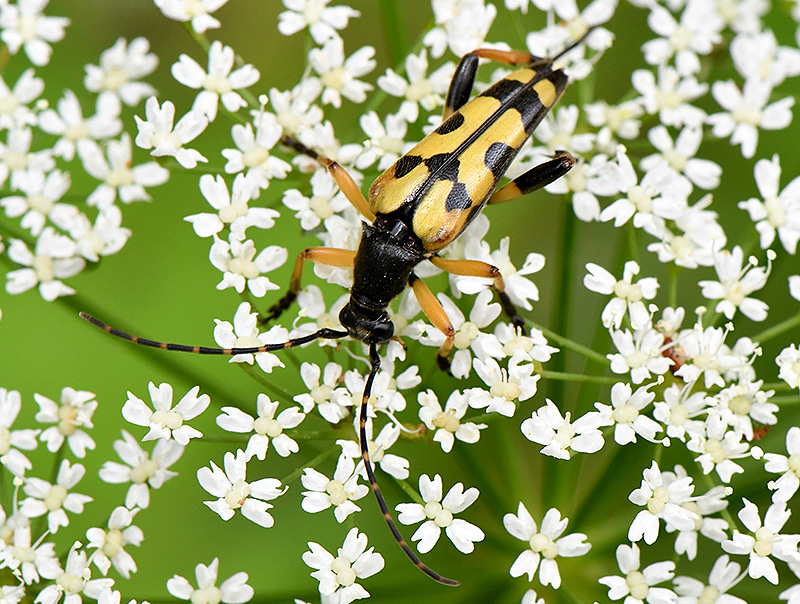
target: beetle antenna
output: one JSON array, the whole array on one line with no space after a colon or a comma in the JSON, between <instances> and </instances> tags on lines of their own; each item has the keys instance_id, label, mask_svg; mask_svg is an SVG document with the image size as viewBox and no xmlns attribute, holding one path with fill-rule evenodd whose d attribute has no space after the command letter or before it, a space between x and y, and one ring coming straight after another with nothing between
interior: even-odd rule
<instances>
[{"instance_id":1,"label":"beetle antenna","mask_svg":"<svg viewBox=\"0 0 800 604\"><path fill-rule=\"evenodd\" d=\"M370 485L387 524L395 539L411 561L423 572L439 583L450 586L456 586L461 585L458 581L443 577L434 571L420 560L405 540L396 525L378 486L369 457L368 442L366 431L367 415L367 406L374 380L380 368L380 358L377 352L377 345L372 343L369 351L371 368L364 389L360 410L359 430L361 454L367 474Z\"/></svg>"},{"instance_id":2,"label":"beetle antenna","mask_svg":"<svg viewBox=\"0 0 800 604\"><path fill-rule=\"evenodd\" d=\"M339 339L348 336L348 332L326 328L321 329L309 335L289 340L282 343L266 344L255 347L225 348L197 346L169 343L142 338L127 333L112 327L85 312L79 312L80 317L106 332L114 336L145 346L165 350L187 352L202 354L231 356L241 354L256 354L264 352L270 352L303 345L318 339Z\"/></svg>"},{"instance_id":3,"label":"beetle antenna","mask_svg":"<svg viewBox=\"0 0 800 604\"><path fill-rule=\"evenodd\" d=\"M586 39L594 30L598 26L592 26L579 38L566 47L553 57L548 60L553 63L560 58L575 48L583 43Z\"/></svg>"}]
</instances>

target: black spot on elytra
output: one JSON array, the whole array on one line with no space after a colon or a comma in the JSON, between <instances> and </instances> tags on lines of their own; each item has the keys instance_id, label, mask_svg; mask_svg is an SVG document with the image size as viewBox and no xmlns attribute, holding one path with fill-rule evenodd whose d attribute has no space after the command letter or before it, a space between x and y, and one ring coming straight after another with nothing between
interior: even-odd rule
<instances>
[{"instance_id":1,"label":"black spot on elytra","mask_svg":"<svg viewBox=\"0 0 800 604\"><path fill-rule=\"evenodd\" d=\"M458 129L464 124L465 120L464 116L459 113L454 113L436 129L436 132L441 135L446 135Z\"/></svg>"},{"instance_id":2,"label":"black spot on elytra","mask_svg":"<svg viewBox=\"0 0 800 604\"><path fill-rule=\"evenodd\" d=\"M543 104L535 90L531 89L521 96L510 106L520 114L520 119L527 135L531 135L546 114L546 110L543 110Z\"/></svg>"},{"instance_id":3,"label":"black spot on elytra","mask_svg":"<svg viewBox=\"0 0 800 604\"><path fill-rule=\"evenodd\" d=\"M503 79L490 87L479 96L496 98L502 103L507 101L515 96L524 85L523 83L515 80L511 80Z\"/></svg>"},{"instance_id":4,"label":"black spot on elytra","mask_svg":"<svg viewBox=\"0 0 800 604\"><path fill-rule=\"evenodd\" d=\"M395 163L395 178L401 178L409 173L416 167L422 163L422 159L420 156L410 155L404 155Z\"/></svg>"},{"instance_id":5,"label":"black spot on elytra","mask_svg":"<svg viewBox=\"0 0 800 604\"><path fill-rule=\"evenodd\" d=\"M445 211L450 212L455 210L464 211L472 205L472 200L467 192L465 184L460 182L454 182L450 192L445 202Z\"/></svg>"},{"instance_id":6,"label":"black spot on elytra","mask_svg":"<svg viewBox=\"0 0 800 604\"><path fill-rule=\"evenodd\" d=\"M517 149L503 142L495 142L490 145L485 154L484 158L484 162L487 168L492 171L495 179L499 179L506 171L508 167L516 155Z\"/></svg>"},{"instance_id":7,"label":"black spot on elytra","mask_svg":"<svg viewBox=\"0 0 800 604\"><path fill-rule=\"evenodd\" d=\"M440 153L427 158L424 163L432 175L435 173L435 180L444 180L457 181L460 163L458 159L449 153Z\"/></svg>"}]
</instances>

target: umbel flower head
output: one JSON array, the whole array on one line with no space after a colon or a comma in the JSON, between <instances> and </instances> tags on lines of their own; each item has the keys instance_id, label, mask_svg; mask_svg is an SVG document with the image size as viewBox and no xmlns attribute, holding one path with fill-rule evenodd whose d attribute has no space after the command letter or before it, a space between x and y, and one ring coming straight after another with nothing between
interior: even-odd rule
<instances>
[{"instance_id":1,"label":"umbel flower head","mask_svg":"<svg viewBox=\"0 0 800 604\"><path fill-rule=\"evenodd\" d=\"M113 3L0 0L0 252L6 278L0 330L0 589L0 604L115 604L159 597L151 581L193 604L235 604L251 600L345 603L364 598L432 601L444 592L406 563L465 584L450 598L466 600L490 576L496 598L538 604L572 600L659 604L740 604L743 600L800 604L798 542L792 522L799 477L800 277L795 257L800 236L800 183L791 133L800 66L798 3L634 0L442 0L348 4L347 0L164 0L126 5L123 19L101 20ZM131 324L129 340L159 348L210 352L208 347L161 344L137 335L185 340L157 321L228 348L271 348L219 360L132 347L75 322L78 309ZM387 314L394 336L371 350L339 324L355 308L364 323L346 328L368 341Z\"/></svg>"}]
</instances>

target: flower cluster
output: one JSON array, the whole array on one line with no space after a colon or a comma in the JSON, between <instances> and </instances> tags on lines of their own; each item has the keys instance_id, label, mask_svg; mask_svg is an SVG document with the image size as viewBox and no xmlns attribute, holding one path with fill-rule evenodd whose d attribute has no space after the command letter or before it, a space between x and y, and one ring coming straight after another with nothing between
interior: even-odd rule
<instances>
[{"instance_id":1,"label":"flower cluster","mask_svg":"<svg viewBox=\"0 0 800 604\"><path fill-rule=\"evenodd\" d=\"M285 0L272 30L306 44L286 86L276 89L245 46L216 39L226 0L154 0L162 28L184 26L199 44L194 51L156 58L146 37L121 38L84 69L83 87L52 91L41 75L70 29L70 18L49 16L48 0L0 0L0 38L13 68L0 72L0 252L9 262L5 292L19 295L37 286L43 299L62 305L80 281L64 282L123 249L132 231L122 225L122 208L133 201L167 201L155 187L180 174L194 207L176 226L198 236L197 266L234 302L215 322L213 337L222 349L276 346L269 351L235 355L217 368L225 381L246 375L241 391L215 385L212 370L198 377L157 368L147 389L120 376L118 392L101 395L66 387L56 399L0 387L0 462L8 483L0 499L0 601L120 604L123 591L135 589L145 532L135 523L158 509L155 493L169 481L212 520L238 523L295 567L323 602L345 604L390 589L373 577L387 565L404 564L401 551L377 553L369 519L380 518L370 493L380 483L390 516L411 535L402 545L411 559L431 551L467 557L455 566L504 574L525 604L544 602L528 585L537 580L546 601L560 601L562 583L577 582L587 599L656 604L744 601L732 594L762 587L771 599L800 604L800 538L788 523L800 479L800 429L796 427L800 365L800 275L790 275L800 236L800 176L782 174L792 160L770 136L790 125L800 61L798 42L769 27L786 6L709 0L593 0L581 8L574 0L432 0L415 45L384 6L395 60L391 69L378 49L344 33L378 18L330 0ZM524 226L506 237L489 228L492 211L472 213L461 236L413 270L432 285L409 288L387 308L397 337L378 349L380 369L362 341L314 339L320 329L342 330L338 319L353 281L352 261L375 193L360 195L382 172L391 183L398 160L438 126L457 96L447 87L473 78L459 57L483 46L502 66L477 70L474 88L479 92L519 68L505 83L513 90L535 70L562 69L573 85L547 114L507 168L518 189L541 188L548 177L534 167L566 152L575 157L575 167L538 194L564 199L560 253L547 258L565 278L546 288L544 231L520 208ZM264 560L218 583L221 550L196 567L196 588L171 560L162 583L171 596L198 604L241 604L255 597ZM618 68L605 53L631 18L646 22L640 52ZM119 407L124 427L111 455L95 431L97 404ZM101 498L85 487L90 458L118 498L106 512L96 512ZM494 136L525 110L502 105L487 121ZM527 34L515 42L494 22L501 12ZM277 546L264 537L289 526L298 539ZM419 219L426 226L459 213L448 206ZM609 91L598 84L602 70L615 70L618 85ZM85 543L63 536L88 518ZM454 182L471 179L466 150ZM539 325L541 301L551 300L551 320ZM155 86L159 62L172 76ZM411 200L407 225L418 228ZM549 80L533 78L542 96Z\"/></svg>"}]
</instances>

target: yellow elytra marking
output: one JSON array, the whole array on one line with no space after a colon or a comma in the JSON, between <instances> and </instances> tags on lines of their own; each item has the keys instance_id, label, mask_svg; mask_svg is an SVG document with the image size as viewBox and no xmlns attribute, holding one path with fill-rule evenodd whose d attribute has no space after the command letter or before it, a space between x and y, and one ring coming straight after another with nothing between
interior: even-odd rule
<instances>
[{"instance_id":1,"label":"yellow elytra marking","mask_svg":"<svg viewBox=\"0 0 800 604\"><path fill-rule=\"evenodd\" d=\"M445 211L445 202L454 184L452 181L436 181L429 190L424 199L417 207L412 222L414 233L424 242L436 242L446 237L451 230L455 212L449 213Z\"/></svg>"},{"instance_id":2,"label":"yellow elytra marking","mask_svg":"<svg viewBox=\"0 0 800 604\"><path fill-rule=\"evenodd\" d=\"M553 83L548 79L542 79L533 86L538 95L540 100L544 106L549 108L553 106L560 96Z\"/></svg>"}]
</instances>

